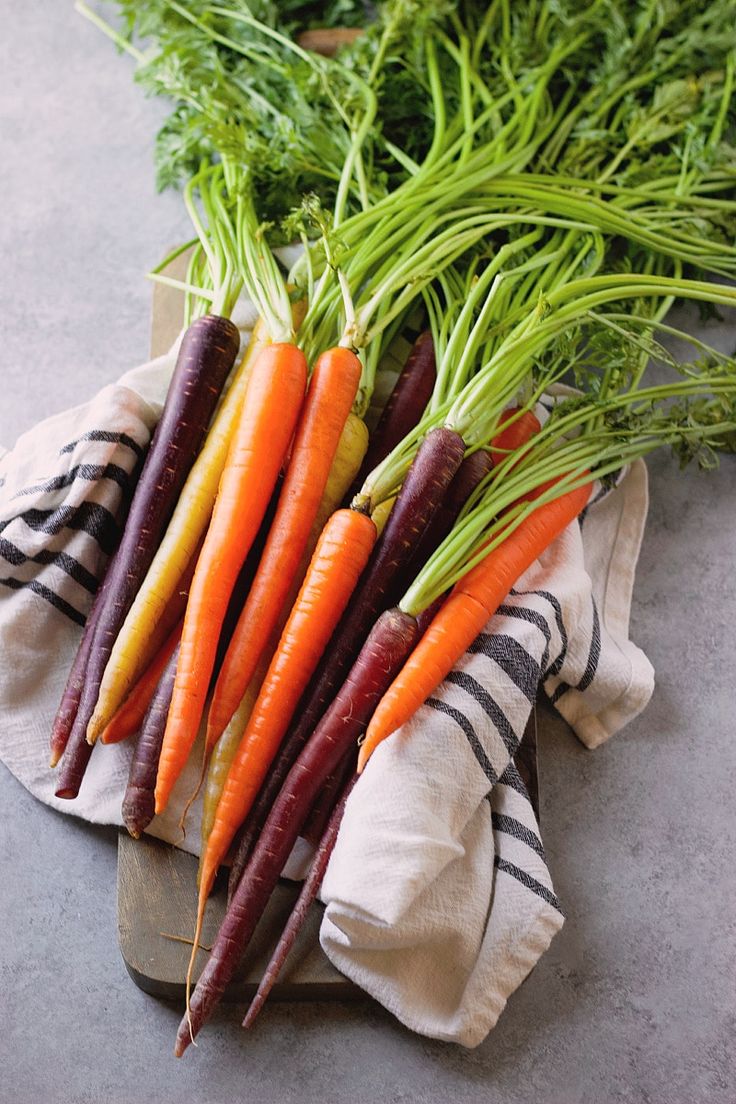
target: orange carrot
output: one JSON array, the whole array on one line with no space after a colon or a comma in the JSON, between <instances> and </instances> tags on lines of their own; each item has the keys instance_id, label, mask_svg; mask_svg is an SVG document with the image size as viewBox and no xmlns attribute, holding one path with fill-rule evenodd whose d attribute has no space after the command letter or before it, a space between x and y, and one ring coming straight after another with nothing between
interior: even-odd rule
<instances>
[{"instance_id":1,"label":"orange carrot","mask_svg":"<svg viewBox=\"0 0 736 1104\"><path fill-rule=\"evenodd\" d=\"M528 410L516 418L519 407L504 412L499 421L499 431L491 442L491 458L494 466L500 464L506 457L528 441L541 430L541 425L534 413ZM512 416L515 420L505 428Z\"/></svg>"},{"instance_id":2,"label":"orange carrot","mask_svg":"<svg viewBox=\"0 0 736 1104\"><path fill-rule=\"evenodd\" d=\"M183 622L183 618L174 628L133 687L131 691L103 730L100 739L103 744L113 744L124 740L137 732L140 728L156 688L170 657L180 640Z\"/></svg>"},{"instance_id":3,"label":"orange carrot","mask_svg":"<svg viewBox=\"0 0 736 1104\"><path fill-rule=\"evenodd\" d=\"M322 532L300 591L282 635L225 783L202 863L201 902L206 899L217 869L256 795L302 695L367 562L376 539L376 528L370 518L358 511L343 509L334 513Z\"/></svg>"},{"instance_id":4,"label":"orange carrot","mask_svg":"<svg viewBox=\"0 0 736 1104\"><path fill-rule=\"evenodd\" d=\"M161 755L156 785L156 814L160 813L166 806L173 787L187 759L197 733L214 664L218 639L232 588L261 523L297 422L306 384L307 365L302 351L290 343L275 343L263 349L254 364L238 425L235 429L204 544L197 563L186 610L173 695Z\"/></svg>"},{"instance_id":5,"label":"orange carrot","mask_svg":"<svg viewBox=\"0 0 736 1104\"><path fill-rule=\"evenodd\" d=\"M409 719L437 688L484 627L519 577L583 509L589 498L590 485L586 484L538 507L526 518L494 549L458 582L374 712L359 754L358 771L362 771L375 748Z\"/></svg>"},{"instance_id":6,"label":"orange carrot","mask_svg":"<svg viewBox=\"0 0 736 1104\"><path fill-rule=\"evenodd\" d=\"M357 356L346 348L335 347L320 356L314 368L275 515L260 563L227 651L215 688L210 708L205 745L205 756L211 751L238 707L270 636L277 623L303 555L324 490L342 431L356 395L362 368Z\"/></svg>"}]
</instances>

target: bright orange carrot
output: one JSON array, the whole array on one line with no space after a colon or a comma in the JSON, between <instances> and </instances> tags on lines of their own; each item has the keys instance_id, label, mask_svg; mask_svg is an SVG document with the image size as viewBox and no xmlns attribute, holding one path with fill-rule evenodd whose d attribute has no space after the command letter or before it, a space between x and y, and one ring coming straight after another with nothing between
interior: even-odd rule
<instances>
[{"instance_id":1,"label":"bright orange carrot","mask_svg":"<svg viewBox=\"0 0 736 1104\"><path fill-rule=\"evenodd\" d=\"M493 550L458 582L374 712L359 754L358 771L362 771L371 754L379 744L405 723L437 688L481 631L519 577L583 509L590 495L590 485L586 484L538 507Z\"/></svg>"},{"instance_id":2,"label":"bright orange carrot","mask_svg":"<svg viewBox=\"0 0 736 1104\"><path fill-rule=\"evenodd\" d=\"M308 683L365 566L376 540L376 528L370 518L358 511L343 509L334 513L322 532L300 591L282 635L227 778L202 863L201 902L207 897L219 864L223 860L235 833L245 817L284 735L303 691Z\"/></svg>"},{"instance_id":3,"label":"bright orange carrot","mask_svg":"<svg viewBox=\"0 0 736 1104\"><path fill-rule=\"evenodd\" d=\"M172 631L133 687L131 691L103 730L100 739L103 744L117 743L136 733L140 728L156 688L169 659L180 640L183 623L183 617Z\"/></svg>"},{"instance_id":4,"label":"bright orange carrot","mask_svg":"<svg viewBox=\"0 0 736 1104\"><path fill-rule=\"evenodd\" d=\"M511 408L502 415L499 421L499 431L491 442L491 458L494 466L500 464L506 457L528 441L541 430L541 425L534 413L528 410L522 414L505 429L506 423L518 414L518 408Z\"/></svg>"},{"instance_id":5,"label":"bright orange carrot","mask_svg":"<svg viewBox=\"0 0 736 1104\"><path fill-rule=\"evenodd\" d=\"M214 691L209 713L204 755L209 753L230 721L252 678L260 658L280 615L309 538L345 422L355 399L362 368L357 356L347 348L335 347L320 356L313 371L275 515L258 568L226 654Z\"/></svg>"},{"instance_id":6,"label":"bright orange carrot","mask_svg":"<svg viewBox=\"0 0 736 1104\"><path fill-rule=\"evenodd\" d=\"M197 733L214 664L218 638L233 585L261 523L298 418L305 391L307 367L303 352L290 343L275 343L263 349L254 364L238 425L234 433L206 537L195 571L186 611L173 696L163 743L156 786L156 814L164 810L173 787L187 759Z\"/></svg>"}]
</instances>

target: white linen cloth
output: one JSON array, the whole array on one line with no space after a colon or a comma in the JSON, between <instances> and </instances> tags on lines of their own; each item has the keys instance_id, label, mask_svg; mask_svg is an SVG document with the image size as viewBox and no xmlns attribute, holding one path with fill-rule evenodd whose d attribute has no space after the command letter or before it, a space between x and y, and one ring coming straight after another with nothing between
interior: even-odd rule
<instances>
[{"instance_id":1,"label":"white linen cloth","mask_svg":"<svg viewBox=\"0 0 736 1104\"><path fill-rule=\"evenodd\" d=\"M606 740L644 707L653 689L653 668L627 637L633 575L647 510L646 467L637 461L614 490L597 498L525 575L454 672L408 726L378 748L350 799L321 894L327 905L321 931L322 946L334 964L418 1033L476 1046L495 1023L510 993L520 984L563 923L531 804L512 760L540 686L589 748ZM48 734L99 578L115 542L116 521L131 475L156 423L175 360L175 349L131 372L90 401L40 423L0 459L0 759L38 799L95 823L122 824L120 808L132 750L128 743L95 749L79 797L71 803L54 797L55 775L48 767ZM192 806L184 842L177 826L184 798L194 789L200 758L195 754L175 790L168 812L149 827L152 834L197 853L199 808ZM246 307L236 319L246 337L253 313Z\"/></svg>"}]
</instances>

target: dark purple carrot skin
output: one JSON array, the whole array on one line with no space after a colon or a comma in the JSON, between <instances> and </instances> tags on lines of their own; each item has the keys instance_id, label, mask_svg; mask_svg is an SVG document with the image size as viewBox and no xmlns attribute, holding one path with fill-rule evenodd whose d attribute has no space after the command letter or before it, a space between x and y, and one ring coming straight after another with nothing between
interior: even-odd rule
<instances>
[{"instance_id":1,"label":"dark purple carrot skin","mask_svg":"<svg viewBox=\"0 0 736 1104\"><path fill-rule=\"evenodd\" d=\"M78 715L86 727L96 704L100 683L115 640L157 549L187 475L202 441L219 396L239 348L239 330L227 319L210 315L195 320L184 335L161 418L155 431L130 509L120 545L108 568L108 591L89 658Z\"/></svg>"},{"instance_id":2,"label":"dark purple carrot skin","mask_svg":"<svg viewBox=\"0 0 736 1104\"><path fill-rule=\"evenodd\" d=\"M104 599L104 587L102 583L98 588L92 607L85 623L82 637L78 647L52 727L50 739L50 766L54 769L66 749L75 721L82 692L87 664Z\"/></svg>"},{"instance_id":3,"label":"dark purple carrot skin","mask_svg":"<svg viewBox=\"0 0 736 1104\"><path fill-rule=\"evenodd\" d=\"M463 460L464 443L458 434L440 427L430 432L420 446L368 566L345 613L330 642L310 686L295 711L296 723L291 726L238 836L230 878L232 886L240 879L254 842L291 767L317 725L358 652L371 626L382 611L396 604L413 574L413 550L419 543L434 514L442 502Z\"/></svg>"},{"instance_id":4,"label":"dark purple carrot skin","mask_svg":"<svg viewBox=\"0 0 736 1104\"><path fill-rule=\"evenodd\" d=\"M67 681L63 695L52 725L50 741L50 767L54 768L63 754L71 735L84 685L86 670L98 623L107 596L109 559L99 583ZM144 461L139 459L131 472L128 488L125 492L117 514L118 532L116 543L118 543L126 522L133 492L139 478Z\"/></svg>"},{"instance_id":5,"label":"dark purple carrot skin","mask_svg":"<svg viewBox=\"0 0 736 1104\"><path fill-rule=\"evenodd\" d=\"M89 760L94 749L86 740L86 731L87 723L77 712L61 762L55 797L63 799L73 799L77 797Z\"/></svg>"},{"instance_id":6,"label":"dark purple carrot skin","mask_svg":"<svg viewBox=\"0 0 736 1104\"><path fill-rule=\"evenodd\" d=\"M383 614L375 624L348 676L323 719L292 768L272 808L217 935L209 960L199 979L191 1001L189 1018L184 1015L177 1035L175 1054L181 1056L213 1011L231 977L279 878L281 871L324 780L335 770L343 757L364 733L374 709L414 646L417 632L415 619L395 608Z\"/></svg>"},{"instance_id":7,"label":"dark purple carrot skin","mask_svg":"<svg viewBox=\"0 0 736 1104\"><path fill-rule=\"evenodd\" d=\"M339 796L321 836L307 876L304 881L299 895L249 1008L243 1022L245 1028L251 1027L277 979L303 925L309 910L318 893L327 869L337 838L347 800L358 778L358 774L352 773Z\"/></svg>"},{"instance_id":8,"label":"dark purple carrot skin","mask_svg":"<svg viewBox=\"0 0 736 1104\"><path fill-rule=\"evenodd\" d=\"M490 453L480 450L466 457L462 462L434 516L428 526L416 550L413 560L415 570L425 564L431 555L450 533L463 507L474 490L490 472L493 466Z\"/></svg>"},{"instance_id":9,"label":"dark purple carrot skin","mask_svg":"<svg viewBox=\"0 0 736 1104\"><path fill-rule=\"evenodd\" d=\"M326 779L305 821L300 835L313 846L317 847L320 841L347 779L355 773L356 765L356 749L351 748L335 770Z\"/></svg>"},{"instance_id":10,"label":"dark purple carrot skin","mask_svg":"<svg viewBox=\"0 0 736 1104\"><path fill-rule=\"evenodd\" d=\"M162 674L144 719L131 764L127 786L122 805L123 820L131 836L138 838L152 820L155 812L155 787L159 761L168 713L173 693L179 649L177 644Z\"/></svg>"},{"instance_id":11,"label":"dark purple carrot skin","mask_svg":"<svg viewBox=\"0 0 736 1104\"><path fill-rule=\"evenodd\" d=\"M237 838L234 856L228 878L228 902L232 899L248 860L251 850L290 767L284 773L278 786L267 786L273 777L269 775L258 796L265 795L263 805L258 809L256 818L247 818ZM301 835L310 843L316 846L320 839L337 800L346 777L354 769L356 754L355 749L351 749L337 769L326 780L306 820Z\"/></svg>"},{"instance_id":12,"label":"dark purple carrot skin","mask_svg":"<svg viewBox=\"0 0 736 1104\"><path fill-rule=\"evenodd\" d=\"M401 373L387 401L374 431L371 435L367 452L350 493L350 498L359 491L366 477L419 422L431 397L436 380L436 364L433 340L430 331L423 331L416 339Z\"/></svg>"},{"instance_id":13,"label":"dark purple carrot skin","mask_svg":"<svg viewBox=\"0 0 736 1104\"><path fill-rule=\"evenodd\" d=\"M423 636L431 623L434 617L445 601L448 591L441 595L428 607L418 615L417 621L419 637Z\"/></svg>"},{"instance_id":14,"label":"dark purple carrot skin","mask_svg":"<svg viewBox=\"0 0 736 1104\"><path fill-rule=\"evenodd\" d=\"M493 465L489 452L478 451L465 458L450 486L448 494L428 527L416 553L414 564L418 567L423 566L451 531L464 505L474 490L492 469ZM443 594L417 617L419 636L423 635L447 596Z\"/></svg>"}]
</instances>

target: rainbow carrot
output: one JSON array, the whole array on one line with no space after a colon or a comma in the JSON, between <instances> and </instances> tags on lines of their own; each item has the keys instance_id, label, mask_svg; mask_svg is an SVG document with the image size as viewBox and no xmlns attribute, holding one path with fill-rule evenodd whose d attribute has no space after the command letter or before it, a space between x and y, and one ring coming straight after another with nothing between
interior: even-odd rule
<instances>
[{"instance_id":1,"label":"rainbow carrot","mask_svg":"<svg viewBox=\"0 0 736 1104\"><path fill-rule=\"evenodd\" d=\"M590 495L590 484L585 484L538 507L458 582L376 709L359 752L359 774L363 769L376 746L406 722L436 689L479 634L519 577L583 509Z\"/></svg>"},{"instance_id":2,"label":"rainbow carrot","mask_svg":"<svg viewBox=\"0 0 736 1104\"><path fill-rule=\"evenodd\" d=\"M197 733L213 668L219 635L231 593L239 571L256 536L297 422L306 384L307 367L304 355L295 345L279 341L262 350L254 364L240 421L233 438L207 533L195 571L186 612L173 695L159 765L156 787L156 814L160 813L166 806L173 787L187 759Z\"/></svg>"},{"instance_id":3,"label":"rainbow carrot","mask_svg":"<svg viewBox=\"0 0 736 1104\"><path fill-rule=\"evenodd\" d=\"M211 750L235 711L253 675L262 652L277 622L303 554L326 484L342 431L356 395L362 368L357 356L346 348L336 347L320 356L314 368L275 515L260 563L225 657L210 707L205 745L205 755Z\"/></svg>"}]
</instances>

